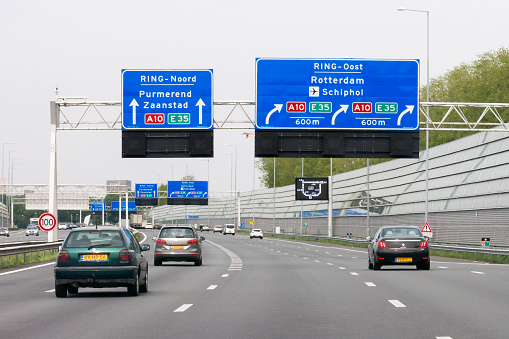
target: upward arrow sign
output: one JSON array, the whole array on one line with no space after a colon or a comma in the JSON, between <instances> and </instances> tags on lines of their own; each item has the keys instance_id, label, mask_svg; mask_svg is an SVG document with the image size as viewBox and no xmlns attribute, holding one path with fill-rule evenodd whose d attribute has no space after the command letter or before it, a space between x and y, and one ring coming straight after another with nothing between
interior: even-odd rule
<instances>
[{"instance_id":1,"label":"upward arrow sign","mask_svg":"<svg viewBox=\"0 0 509 339\"><path fill-rule=\"evenodd\" d=\"M202 99L200 98L196 105L197 106L199 106L199 123L201 126L202 122L202 110L203 106L206 106Z\"/></svg>"},{"instance_id":2,"label":"upward arrow sign","mask_svg":"<svg viewBox=\"0 0 509 339\"><path fill-rule=\"evenodd\" d=\"M133 99L129 106L132 106L133 112L133 125L136 125L136 107L139 106L139 105L135 99Z\"/></svg>"}]
</instances>

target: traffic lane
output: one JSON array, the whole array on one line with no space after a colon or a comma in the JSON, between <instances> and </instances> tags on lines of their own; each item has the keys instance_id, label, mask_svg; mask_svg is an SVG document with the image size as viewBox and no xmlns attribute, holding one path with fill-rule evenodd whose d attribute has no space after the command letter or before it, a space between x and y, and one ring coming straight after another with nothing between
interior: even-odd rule
<instances>
[{"instance_id":1,"label":"traffic lane","mask_svg":"<svg viewBox=\"0 0 509 339\"><path fill-rule=\"evenodd\" d=\"M482 271L473 271L471 267L461 269L453 275L457 281L453 283L449 282L444 283L438 271L433 271L448 268L432 262L432 271L417 271L414 266L404 267L386 266L380 271L371 271L367 269L367 258L366 263L357 270L348 272L353 276L358 278L372 291L376 291L375 300L383 296L384 304L376 303L371 307L374 313L387 315L387 309L394 308L411 309L403 315L398 315L398 322L411 324L415 329L414 335L426 334L440 336L444 334L455 334L451 337L471 337L473 333L477 337L482 337L484 333L490 333L495 337L502 337L507 331L506 326L497 326L497 323L504 323L503 316L508 311L505 305L498 303L500 307L492 308L485 305L498 302L494 299L483 298L475 284L471 286L468 275L476 274L482 276ZM502 277L495 278L494 282L498 282L498 286L493 286L493 296L497 297L498 292L504 289L503 284L507 267L501 265ZM319 250L311 251L313 247L305 246L306 253L319 255ZM393 331L392 335L399 337L405 337L409 333ZM438 324L433 326L433 331L427 331L428 324ZM476 314L482 311L486 310L480 320ZM383 326L386 321L384 317L378 325ZM322 262L319 258L311 261L318 263ZM489 265L489 269L496 269L496 265ZM484 264L470 263L485 268ZM459 287L463 281L467 288ZM376 323L378 319L371 319L370 323ZM449 297L444 302L444 294ZM326 253L332 251L326 247ZM417 325L415 319L421 319ZM502 298L507 297L504 292ZM266 248L272 250L275 248Z\"/></svg>"},{"instance_id":2,"label":"traffic lane","mask_svg":"<svg viewBox=\"0 0 509 339\"><path fill-rule=\"evenodd\" d=\"M2 327L2 336L11 337L66 338L71 334L76 338L92 336L117 338L121 337L146 336L153 328L157 331L151 337L159 336L160 323L167 323L174 310L187 303L196 304L201 300L200 293L206 294L210 285L219 281L230 265L230 258L217 247L204 243L204 266L196 267L191 263L172 263L157 267L152 266L153 251L144 252L149 262L149 292L141 294L137 297L128 297L125 288L106 288L102 289L82 288L77 295L70 295L64 299L57 299L54 294L53 261L46 267L8 275L10 280L6 280L6 276L0 276L0 285L9 287L2 290L2 305L9 305L9 309L2 306L0 316L8 321ZM193 319L186 319L184 331L193 326ZM20 317L30 319L29 323L19 322ZM117 320L126 314L126 323ZM33 302L37 303L38 307L26 307Z\"/></svg>"}]
</instances>

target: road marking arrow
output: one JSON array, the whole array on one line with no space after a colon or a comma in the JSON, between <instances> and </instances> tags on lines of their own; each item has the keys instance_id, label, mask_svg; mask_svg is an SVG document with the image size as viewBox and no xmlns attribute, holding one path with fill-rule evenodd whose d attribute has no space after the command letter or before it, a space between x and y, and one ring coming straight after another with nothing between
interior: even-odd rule
<instances>
[{"instance_id":1,"label":"road marking arrow","mask_svg":"<svg viewBox=\"0 0 509 339\"><path fill-rule=\"evenodd\" d=\"M203 106L206 106L202 99L200 98L196 105L197 106L199 106L199 124L202 124L202 110Z\"/></svg>"},{"instance_id":2,"label":"road marking arrow","mask_svg":"<svg viewBox=\"0 0 509 339\"><path fill-rule=\"evenodd\" d=\"M132 106L133 112L133 125L136 125L136 107L139 106L139 105L135 99L134 98L129 106Z\"/></svg>"},{"instance_id":3,"label":"road marking arrow","mask_svg":"<svg viewBox=\"0 0 509 339\"><path fill-rule=\"evenodd\" d=\"M342 112L346 113L348 109L349 105L340 105L340 109L335 112L332 119L332 125L335 125L335 120L338 114Z\"/></svg>"},{"instance_id":4,"label":"road marking arrow","mask_svg":"<svg viewBox=\"0 0 509 339\"><path fill-rule=\"evenodd\" d=\"M406 105L407 109L405 110L399 115L397 123L398 126L401 125L401 120L404 115L409 112L412 113L415 106L413 105Z\"/></svg>"},{"instance_id":5,"label":"road marking arrow","mask_svg":"<svg viewBox=\"0 0 509 339\"><path fill-rule=\"evenodd\" d=\"M282 104L274 104L275 108L270 111L266 117L266 119L265 124L268 125L269 123L269 119L272 114L276 111L278 111L278 113L280 113L283 106Z\"/></svg>"}]
</instances>

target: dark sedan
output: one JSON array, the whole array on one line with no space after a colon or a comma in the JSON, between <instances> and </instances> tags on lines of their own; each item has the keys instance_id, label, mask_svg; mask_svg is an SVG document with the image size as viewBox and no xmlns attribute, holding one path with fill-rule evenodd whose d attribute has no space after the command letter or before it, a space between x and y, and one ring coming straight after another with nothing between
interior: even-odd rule
<instances>
[{"instance_id":1,"label":"dark sedan","mask_svg":"<svg viewBox=\"0 0 509 339\"><path fill-rule=\"evenodd\" d=\"M54 269L55 279L55 295L60 298L66 297L67 293L74 294L78 293L78 287L127 287L128 295L137 296L139 292L148 292L148 263L142 252L150 250L150 245L140 245L134 235L127 229L115 227L99 227L74 228L66 238L58 255L56 265Z\"/></svg>"},{"instance_id":2,"label":"dark sedan","mask_svg":"<svg viewBox=\"0 0 509 339\"><path fill-rule=\"evenodd\" d=\"M367 236L367 240L370 241L368 248L368 265L369 269L379 270L383 265L415 265L417 269L430 270L430 260L428 239L422 235L418 226L399 225L397 226L383 226L379 228L373 238Z\"/></svg>"}]
</instances>

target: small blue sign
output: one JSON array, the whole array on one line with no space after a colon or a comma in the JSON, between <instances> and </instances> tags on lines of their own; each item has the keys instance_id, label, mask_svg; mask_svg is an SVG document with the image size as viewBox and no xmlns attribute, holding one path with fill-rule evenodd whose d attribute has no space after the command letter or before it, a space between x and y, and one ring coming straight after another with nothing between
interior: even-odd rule
<instances>
[{"instance_id":1,"label":"small blue sign","mask_svg":"<svg viewBox=\"0 0 509 339\"><path fill-rule=\"evenodd\" d=\"M240 226L242 228L246 227L245 226L245 223L241 223Z\"/></svg>"},{"instance_id":2,"label":"small blue sign","mask_svg":"<svg viewBox=\"0 0 509 339\"><path fill-rule=\"evenodd\" d=\"M158 185L156 184L135 184L135 198L139 199L148 198L158 198Z\"/></svg>"},{"instance_id":3,"label":"small blue sign","mask_svg":"<svg viewBox=\"0 0 509 339\"><path fill-rule=\"evenodd\" d=\"M105 202L103 201L92 201L91 204L91 211L104 211L105 209Z\"/></svg>"},{"instance_id":4,"label":"small blue sign","mask_svg":"<svg viewBox=\"0 0 509 339\"><path fill-rule=\"evenodd\" d=\"M117 201L112 201L111 204L111 211L118 211L119 209L119 202ZM136 211L136 206L134 201L129 201L128 206L128 210L131 211ZM121 211L125 211L126 207L125 201L122 201L121 204Z\"/></svg>"},{"instance_id":5,"label":"small blue sign","mask_svg":"<svg viewBox=\"0 0 509 339\"><path fill-rule=\"evenodd\" d=\"M213 129L213 70L155 70L123 69L122 74L122 130L208 130Z\"/></svg>"},{"instance_id":6,"label":"small blue sign","mask_svg":"<svg viewBox=\"0 0 509 339\"><path fill-rule=\"evenodd\" d=\"M281 59L259 58L256 62L256 92L255 129L278 130L282 129L303 130L325 129L330 130L382 130L415 131L419 130L419 60L378 60L356 59Z\"/></svg>"},{"instance_id":7,"label":"small blue sign","mask_svg":"<svg viewBox=\"0 0 509 339\"><path fill-rule=\"evenodd\" d=\"M208 181L168 181L168 198L208 198Z\"/></svg>"}]
</instances>

